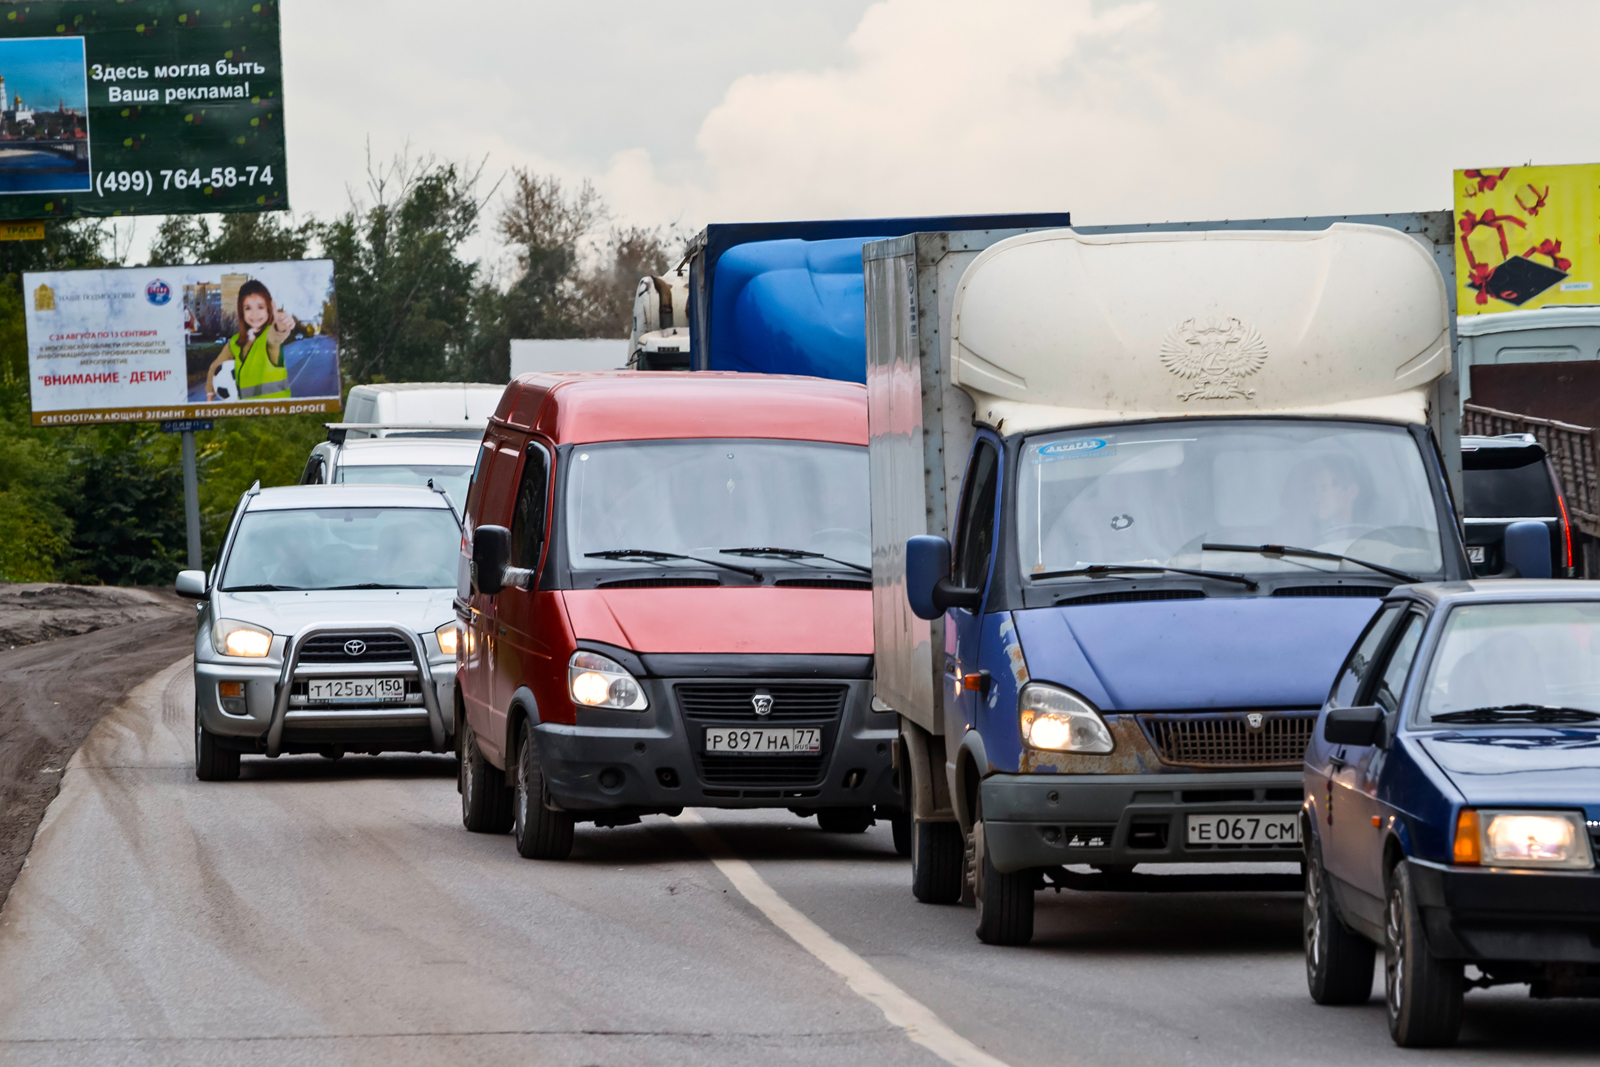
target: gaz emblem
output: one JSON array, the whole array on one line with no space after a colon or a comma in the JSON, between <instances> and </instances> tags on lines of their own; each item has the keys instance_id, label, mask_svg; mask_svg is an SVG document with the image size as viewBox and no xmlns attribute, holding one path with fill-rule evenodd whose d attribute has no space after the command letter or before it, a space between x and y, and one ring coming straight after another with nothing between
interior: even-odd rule
<instances>
[{"instance_id":1,"label":"gaz emblem","mask_svg":"<svg viewBox=\"0 0 1600 1067\"><path fill-rule=\"evenodd\" d=\"M1246 719L1248 726L1251 730L1260 730L1264 723L1264 715L1259 712L1247 713Z\"/></svg>"},{"instance_id":2,"label":"gaz emblem","mask_svg":"<svg viewBox=\"0 0 1600 1067\"><path fill-rule=\"evenodd\" d=\"M764 717L769 716L773 708L773 698L767 690L757 690L751 698L753 709L757 716Z\"/></svg>"}]
</instances>

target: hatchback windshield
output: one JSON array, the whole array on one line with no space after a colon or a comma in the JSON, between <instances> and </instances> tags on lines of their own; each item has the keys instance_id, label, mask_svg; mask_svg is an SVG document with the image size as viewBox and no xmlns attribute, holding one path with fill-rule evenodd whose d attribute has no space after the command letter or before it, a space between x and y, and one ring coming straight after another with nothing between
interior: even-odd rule
<instances>
[{"instance_id":1,"label":"hatchback windshield","mask_svg":"<svg viewBox=\"0 0 1600 1067\"><path fill-rule=\"evenodd\" d=\"M1272 559L1253 553L1202 550L1202 544L1285 545L1344 555L1418 575L1438 574L1443 566L1436 513L1418 447L1399 427L1282 420L1129 425L1101 431L1031 437L1023 444L1018 482L1018 544L1025 574L1076 569L1095 564L1137 564L1252 572L1364 571L1354 564L1295 557Z\"/></svg>"},{"instance_id":2,"label":"hatchback windshield","mask_svg":"<svg viewBox=\"0 0 1600 1067\"><path fill-rule=\"evenodd\" d=\"M243 516L228 559L221 587L223 592L269 589L440 588L455 586L461 531L448 509L398 508L327 508L248 512Z\"/></svg>"},{"instance_id":3,"label":"hatchback windshield","mask_svg":"<svg viewBox=\"0 0 1600 1067\"><path fill-rule=\"evenodd\" d=\"M396 464L376 465L341 464L337 469L335 481L342 483L426 485L431 479L435 487L446 490L459 509L464 504L465 496L472 470L471 466L441 465L400 465Z\"/></svg>"},{"instance_id":4,"label":"hatchback windshield","mask_svg":"<svg viewBox=\"0 0 1600 1067\"><path fill-rule=\"evenodd\" d=\"M1456 607L1448 617L1419 710L1418 723L1428 726L1436 716L1454 712L1533 705L1573 708L1600 713L1600 602L1549 602L1466 605ZM1470 725L1453 720L1451 728Z\"/></svg>"},{"instance_id":5,"label":"hatchback windshield","mask_svg":"<svg viewBox=\"0 0 1600 1067\"><path fill-rule=\"evenodd\" d=\"M584 568L637 569L639 564L585 557L587 553L633 549L698 556L744 565L783 566L783 560L755 560L720 553L722 549L773 547L816 553L863 566L870 565L868 464L866 450L860 446L794 441L723 439L607 443L577 447L571 454L567 484L566 524L570 565ZM794 566L818 565L796 558Z\"/></svg>"}]
</instances>

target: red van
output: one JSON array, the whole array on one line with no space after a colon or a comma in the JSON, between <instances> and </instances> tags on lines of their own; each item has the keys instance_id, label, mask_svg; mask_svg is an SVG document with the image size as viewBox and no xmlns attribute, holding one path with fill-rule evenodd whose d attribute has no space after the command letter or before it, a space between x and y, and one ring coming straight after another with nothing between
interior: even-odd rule
<instances>
[{"instance_id":1,"label":"red van","mask_svg":"<svg viewBox=\"0 0 1600 1067\"><path fill-rule=\"evenodd\" d=\"M894 713L874 700L866 390L859 385L807 378L747 374L609 372L523 375L509 386L485 434L468 491L457 612L465 639L458 643L458 742L464 825L473 832L513 832L522 856L557 860L570 854L575 821L617 827L687 807L788 808L836 832L862 832L879 816L893 820L897 847L909 840L890 756L898 731Z\"/></svg>"}]
</instances>

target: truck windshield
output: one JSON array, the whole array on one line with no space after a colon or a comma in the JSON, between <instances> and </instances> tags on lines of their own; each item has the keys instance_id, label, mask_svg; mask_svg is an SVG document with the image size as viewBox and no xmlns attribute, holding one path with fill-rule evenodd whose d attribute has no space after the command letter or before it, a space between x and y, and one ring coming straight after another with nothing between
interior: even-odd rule
<instances>
[{"instance_id":1,"label":"truck windshield","mask_svg":"<svg viewBox=\"0 0 1600 1067\"><path fill-rule=\"evenodd\" d=\"M250 512L243 515L228 559L221 592L369 588L442 588L455 586L461 531L451 511L441 508L320 508Z\"/></svg>"},{"instance_id":2,"label":"truck windshield","mask_svg":"<svg viewBox=\"0 0 1600 1067\"><path fill-rule=\"evenodd\" d=\"M1593 722L1582 713L1600 713L1600 601L1537 602L1458 605L1448 617L1416 717L1419 724L1458 728L1514 722Z\"/></svg>"},{"instance_id":3,"label":"truck windshield","mask_svg":"<svg viewBox=\"0 0 1600 1067\"><path fill-rule=\"evenodd\" d=\"M1029 437L1023 445L1018 480L1018 535L1023 574L1068 570L1096 564L1141 564L1257 573L1372 572L1348 562L1201 549L1203 544L1288 545L1344 555L1425 577L1443 570L1435 506L1417 446L1403 428L1374 425L1262 419L1148 424Z\"/></svg>"},{"instance_id":4,"label":"truck windshield","mask_svg":"<svg viewBox=\"0 0 1600 1067\"><path fill-rule=\"evenodd\" d=\"M579 446L570 455L566 492L567 557L576 569L639 570L638 562L584 557L589 553L633 549L714 557L723 549L771 546L815 552L860 565L870 564L868 463L865 447L801 441L724 439L618 442ZM757 561L731 554L721 558L746 566L756 561L761 568L829 566L814 560L763 558ZM675 560L670 565L697 567L701 564Z\"/></svg>"}]
</instances>

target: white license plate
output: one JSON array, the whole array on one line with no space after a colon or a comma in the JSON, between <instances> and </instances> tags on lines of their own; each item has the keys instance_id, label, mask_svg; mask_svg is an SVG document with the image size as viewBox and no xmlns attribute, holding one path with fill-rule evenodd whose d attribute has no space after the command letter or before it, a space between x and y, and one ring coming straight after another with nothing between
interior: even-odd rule
<instances>
[{"instance_id":1,"label":"white license plate","mask_svg":"<svg viewBox=\"0 0 1600 1067\"><path fill-rule=\"evenodd\" d=\"M1294 813L1263 815L1244 815L1224 814L1187 816L1187 842L1191 845L1273 845L1299 842L1299 815Z\"/></svg>"},{"instance_id":2,"label":"white license plate","mask_svg":"<svg viewBox=\"0 0 1600 1067\"><path fill-rule=\"evenodd\" d=\"M1467 545L1467 552L1470 562L1476 564L1483 564L1486 560L1486 546L1480 545Z\"/></svg>"},{"instance_id":3,"label":"white license plate","mask_svg":"<svg viewBox=\"0 0 1600 1067\"><path fill-rule=\"evenodd\" d=\"M821 747L821 733L819 728L766 728L754 729L732 728L707 728L705 740L705 752L710 753L749 754L754 755L773 754L818 753Z\"/></svg>"},{"instance_id":4,"label":"white license plate","mask_svg":"<svg viewBox=\"0 0 1600 1067\"><path fill-rule=\"evenodd\" d=\"M330 701L358 701L387 702L402 701L405 697L405 679L396 677L360 678L313 680L308 681L308 700L313 702Z\"/></svg>"}]
</instances>

